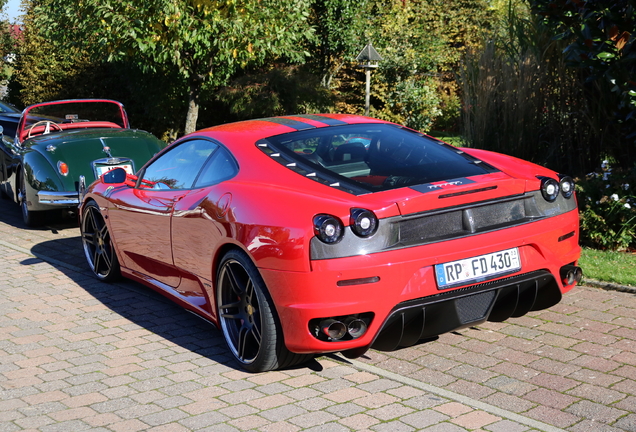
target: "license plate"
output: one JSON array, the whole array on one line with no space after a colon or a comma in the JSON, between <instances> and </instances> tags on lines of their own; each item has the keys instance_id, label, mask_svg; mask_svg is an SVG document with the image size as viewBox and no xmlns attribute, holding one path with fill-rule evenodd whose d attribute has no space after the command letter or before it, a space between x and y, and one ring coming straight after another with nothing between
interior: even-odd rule
<instances>
[{"instance_id":1,"label":"license plate","mask_svg":"<svg viewBox=\"0 0 636 432\"><path fill-rule=\"evenodd\" d=\"M97 174L98 177L100 177L105 173L110 171L116 168L122 168L129 174L134 174L131 164L123 164L119 165L113 165L97 166L95 167Z\"/></svg>"},{"instance_id":2,"label":"license plate","mask_svg":"<svg viewBox=\"0 0 636 432\"><path fill-rule=\"evenodd\" d=\"M514 248L505 250L437 265L435 266L435 270L438 287L440 289L450 288L456 286L465 285L469 283L484 281L500 275L514 272L520 270L521 266L518 249Z\"/></svg>"}]
</instances>

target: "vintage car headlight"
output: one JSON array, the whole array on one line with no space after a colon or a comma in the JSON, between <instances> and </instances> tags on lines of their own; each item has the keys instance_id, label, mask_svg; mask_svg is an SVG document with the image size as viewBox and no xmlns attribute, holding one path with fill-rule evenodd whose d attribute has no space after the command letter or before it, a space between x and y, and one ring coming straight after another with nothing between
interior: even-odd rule
<instances>
[{"instance_id":1,"label":"vintage car headlight","mask_svg":"<svg viewBox=\"0 0 636 432\"><path fill-rule=\"evenodd\" d=\"M68 175L69 171L68 165L64 162L60 161L58 161L57 165L58 171L61 175L66 176Z\"/></svg>"},{"instance_id":2,"label":"vintage car headlight","mask_svg":"<svg viewBox=\"0 0 636 432\"><path fill-rule=\"evenodd\" d=\"M568 198L569 198L573 195L575 188L574 180L569 176L562 176L560 182L560 187L563 197Z\"/></svg>"},{"instance_id":3,"label":"vintage car headlight","mask_svg":"<svg viewBox=\"0 0 636 432\"><path fill-rule=\"evenodd\" d=\"M543 177L541 180L541 192L543 196L546 201L551 202L555 201L560 191L560 187L558 182L552 178L547 177Z\"/></svg>"},{"instance_id":4,"label":"vintage car headlight","mask_svg":"<svg viewBox=\"0 0 636 432\"><path fill-rule=\"evenodd\" d=\"M343 223L337 218L333 216L325 214L319 214L314 217L313 221L315 234L323 243L332 244L339 242L343 235Z\"/></svg>"},{"instance_id":5,"label":"vintage car headlight","mask_svg":"<svg viewBox=\"0 0 636 432\"><path fill-rule=\"evenodd\" d=\"M375 214L369 210L358 208L352 208L350 215L350 223L352 231L359 237L370 237L377 231L378 225L378 220Z\"/></svg>"}]
</instances>

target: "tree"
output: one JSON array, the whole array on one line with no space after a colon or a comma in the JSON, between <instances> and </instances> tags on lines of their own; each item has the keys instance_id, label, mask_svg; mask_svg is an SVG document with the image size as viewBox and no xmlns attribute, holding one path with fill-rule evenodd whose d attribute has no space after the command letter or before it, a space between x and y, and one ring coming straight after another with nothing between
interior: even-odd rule
<instances>
[{"instance_id":1,"label":"tree","mask_svg":"<svg viewBox=\"0 0 636 432\"><path fill-rule=\"evenodd\" d=\"M363 15L366 39L372 42L384 59L373 76L375 89L372 115L422 130L431 130L434 120L443 114L443 109L454 110L459 106L456 90L456 71L463 53L469 48L481 43L483 34L489 30L489 9L485 0L459 0L452 2L441 0L368 0ZM358 51L365 45L360 44Z\"/></svg>"},{"instance_id":2,"label":"tree","mask_svg":"<svg viewBox=\"0 0 636 432\"><path fill-rule=\"evenodd\" d=\"M12 23L4 19L0 19L0 60L0 80L4 84L10 76L12 71L11 62L8 57L14 53L17 35L14 34L12 30ZM0 9L4 10L8 0L0 0Z\"/></svg>"},{"instance_id":3,"label":"tree","mask_svg":"<svg viewBox=\"0 0 636 432\"><path fill-rule=\"evenodd\" d=\"M237 70L250 64L259 64L272 57L283 57L293 62L302 62L307 54L301 47L305 39L313 37L307 22L307 0L152 0L141 2L134 0L119 0L113 3L100 0L86 0L77 3L64 0L39 0L36 9L36 22L44 36L56 41L68 49L80 47L87 50L91 58L132 62L148 72L171 68L187 88L188 107L184 133L195 131L201 99L204 94L226 84Z\"/></svg>"},{"instance_id":4,"label":"tree","mask_svg":"<svg viewBox=\"0 0 636 432\"><path fill-rule=\"evenodd\" d=\"M65 82L72 82L73 77L85 62L85 56L76 49L60 51L54 42L44 37L39 31L34 22L35 18L34 2L24 2L23 30L21 38L16 48L15 72L10 87L11 102L17 105L26 106L46 100L57 99L64 96Z\"/></svg>"},{"instance_id":5,"label":"tree","mask_svg":"<svg viewBox=\"0 0 636 432\"><path fill-rule=\"evenodd\" d=\"M612 143L605 149L607 154L615 157L619 165L631 168L636 162L636 152L634 148L636 141L636 38L636 5L634 0L599 1L595 0L533 0L532 5L533 11L541 17L544 24L551 28L555 35L555 39L564 41L567 45L564 54L569 65L584 72L589 88L594 83L595 102L605 106L609 115L607 119L619 125L623 132L623 137L616 142Z\"/></svg>"},{"instance_id":6,"label":"tree","mask_svg":"<svg viewBox=\"0 0 636 432\"><path fill-rule=\"evenodd\" d=\"M367 29L371 24L370 15L368 10L371 0L313 0L310 22L316 30L316 36L309 48L312 54L313 63L315 68L321 76L321 84L326 88L331 88L333 79L347 63L351 61L366 43Z\"/></svg>"}]
</instances>

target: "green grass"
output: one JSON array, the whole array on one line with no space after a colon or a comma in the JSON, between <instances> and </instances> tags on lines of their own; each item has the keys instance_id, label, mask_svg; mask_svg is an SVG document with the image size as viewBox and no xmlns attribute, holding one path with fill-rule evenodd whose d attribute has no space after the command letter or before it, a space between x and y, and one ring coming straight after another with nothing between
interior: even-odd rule
<instances>
[{"instance_id":1,"label":"green grass","mask_svg":"<svg viewBox=\"0 0 636 432\"><path fill-rule=\"evenodd\" d=\"M579 264L583 270L584 278L587 278L624 285L636 286L636 254L632 253L604 251L601 251L587 248L583 248Z\"/></svg>"},{"instance_id":2,"label":"green grass","mask_svg":"<svg viewBox=\"0 0 636 432\"><path fill-rule=\"evenodd\" d=\"M451 134L443 132L437 131L432 131L428 133L428 134L445 142L456 147L460 147L466 145L462 137L456 134Z\"/></svg>"}]
</instances>

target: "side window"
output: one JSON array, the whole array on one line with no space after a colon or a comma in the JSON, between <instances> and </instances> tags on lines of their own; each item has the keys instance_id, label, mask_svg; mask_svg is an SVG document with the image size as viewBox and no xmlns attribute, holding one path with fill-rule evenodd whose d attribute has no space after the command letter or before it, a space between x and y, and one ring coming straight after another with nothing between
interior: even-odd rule
<instances>
[{"instance_id":1,"label":"side window","mask_svg":"<svg viewBox=\"0 0 636 432\"><path fill-rule=\"evenodd\" d=\"M210 156L219 146L211 141L200 139L193 139L182 143L171 149L147 167L143 175L141 186L156 189L188 189L193 187L193 183L202 167L206 162Z\"/></svg>"},{"instance_id":2,"label":"side window","mask_svg":"<svg viewBox=\"0 0 636 432\"><path fill-rule=\"evenodd\" d=\"M234 160L226 148L220 147L207 162L195 183L196 188L208 186L215 184L233 177L238 172L238 168Z\"/></svg>"}]
</instances>

